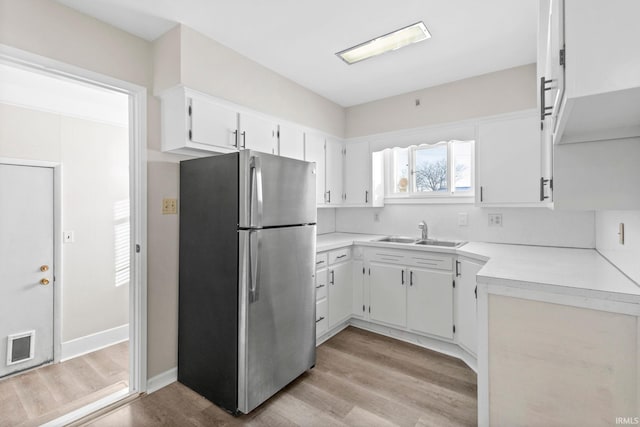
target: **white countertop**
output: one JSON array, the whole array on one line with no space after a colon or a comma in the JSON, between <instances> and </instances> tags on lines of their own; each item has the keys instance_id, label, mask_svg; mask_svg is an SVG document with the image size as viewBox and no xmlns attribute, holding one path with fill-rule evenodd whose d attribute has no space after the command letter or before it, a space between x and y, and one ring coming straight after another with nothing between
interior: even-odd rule
<instances>
[{"instance_id":1,"label":"white countertop","mask_svg":"<svg viewBox=\"0 0 640 427\"><path fill-rule=\"evenodd\" d=\"M356 244L367 246L385 247L409 250L434 251L444 253L452 253L486 262L485 266L478 273L477 282L489 285L493 284L522 287L529 287L554 293L596 298L640 304L640 287L636 284L596 251L592 249L580 249L471 242L457 249L420 246L371 241L385 236L351 233L332 233L317 236L317 251L325 251Z\"/></svg>"}]
</instances>

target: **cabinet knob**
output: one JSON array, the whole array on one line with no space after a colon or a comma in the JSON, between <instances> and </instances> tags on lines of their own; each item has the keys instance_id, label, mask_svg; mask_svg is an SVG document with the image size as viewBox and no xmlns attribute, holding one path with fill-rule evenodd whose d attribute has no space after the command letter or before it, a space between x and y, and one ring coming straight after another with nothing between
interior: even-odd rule
<instances>
[{"instance_id":1,"label":"cabinet knob","mask_svg":"<svg viewBox=\"0 0 640 427\"><path fill-rule=\"evenodd\" d=\"M51 282L46 278L42 278L44 279L41 279L39 283L42 285L47 285Z\"/></svg>"}]
</instances>

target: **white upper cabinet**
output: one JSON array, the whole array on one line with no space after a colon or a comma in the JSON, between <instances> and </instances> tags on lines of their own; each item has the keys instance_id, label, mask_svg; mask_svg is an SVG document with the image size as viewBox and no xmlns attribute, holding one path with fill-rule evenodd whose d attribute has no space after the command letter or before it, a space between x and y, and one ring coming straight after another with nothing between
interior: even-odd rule
<instances>
[{"instance_id":1,"label":"white upper cabinet","mask_svg":"<svg viewBox=\"0 0 640 427\"><path fill-rule=\"evenodd\" d=\"M236 111L203 99L193 97L188 99L190 110L190 141L213 146L219 146L232 149L237 149L237 133L238 115Z\"/></svg>"},{"instance_id":2,"label":"white upper cabinet","mask_svg":"<svg viewBox=\"0 0 640 427\"><path fill-rule=\"evenodd\" d=\"M278 129L279 153L281 156L300 160L304 160L304 132L302 128L289 124L280 124Z\"/></svg>"},{"instance_id":3,"label":"white upper cabinet","mask_svg":"<svg viewBox=\"0 0 640 427\"><path fill-rule=\"evenodd\" d=\"M331 138L326 138L326 183L325 194L326 192L325 203L328 205L342 205L344 196L343 189L343 171L344 145L341 141Z\"/></svg>"},{"instance_id":4,"label":"white upper cabinet","mask_svg":"<svg viewBox=\"0 0 640 427\"><path fill-rule=\"evenodd\" d=\"M372 201L371 184L372 180L371 175L371 156L368 142L358 142L354 143L346 143L344 148L345 152L344 161L344 194L345 192L344 204L349 205L370 206Z\"/></svg>"},{"instance_id":5,"label":"white upper cabinet","mask_svg":"<svg viewBox=\"0 0 640 427\"><path fill-rule=\"evenodd\" d=\"M640 57L637 53L640 39L640 26L637 21L640 14L640 3L636 0L544 0L541 4L541 13L549 12L546 28L541 24L541 31L547 31L546 43L540 43L546 51L540 58L545 57L545 75L538 77L545 82L540 93L541 114L550 112L551 122L548 131L553 133L554 144L607 140L629 137L640 136Z\"/></svg>"},{"instance_id":6,"label":"white upper cabinet","mask_svg":"<svg viewBox=\"0 0 640 427\"><path fill-rule=\"evenodd\" d=\"M477 154L478 188L475 195L480 204L496 204L507 205L530 204L541 203L541 185L546 184L541 181L540 119L534 112L513 117L479 122L478 129Z\"/></svg>"},{"instance_id":7,"label":"white upper cabinet","mask_svg":"<svg viewBox=\"0 0 640 427\"><path fill-rule=\"evenodd\" d=\"M237 150L237 137L238 115L236 110L205 95L182 87L177 87L167 91L162 95L161 110L161 144L162 150L180 154L197 155L206 155L212 152L221 153L229 153Z\"/></svg>"},{"instance_id":8,"label":"white upper cabinet","mask_svg":"<svg viewBox=\"0 0 640 427\"><path fill-rule=\"evenodd\" d=\"M321 135L315 134L310 132L305 134L305 160L309 162L316 162L316 203L322 206L325 202L325 167L326 163L325 150L325 138Z\"/></svg>"},{"instance_id":9,"label":"white upper cabinet","mask_svg":"<svg viewBox=\"0 0 640 427\"><path fill-rule=\"evenodd\" d=\"M249 149L271 154L278 154L278 148L277 131L278 127L277 123L265 117L255 114L243 112L239 114L239 144L242 149Z\"/></svg>"}]
</instances>

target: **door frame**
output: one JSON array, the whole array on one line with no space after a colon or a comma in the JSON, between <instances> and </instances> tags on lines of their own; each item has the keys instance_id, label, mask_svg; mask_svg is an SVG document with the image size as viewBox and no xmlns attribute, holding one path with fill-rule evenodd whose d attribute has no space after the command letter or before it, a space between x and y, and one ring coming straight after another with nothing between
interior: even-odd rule
<instances>
[{"instance_id":1,"label":"door frame","mask_svg":"<svg viewBox=\"0 0 640 427\"><path fill-rule=\"evenodd\" d=\"M147 388L147 165L146 161L147 121L147 88L142 86L69 64L6 45L0 43L0 62L48 75L66 79L123 93L129 95L129 169L131 213L132 273L129 291L129 331L130 353L129 392L110 401L105 399L68 414L56 420L65 423L78 419L127 396L145 392ZM61 255L62 243L60 186L54 195L54 201L58 206L55 211L55 267L57 283L62 285ZM56 330L54 325L54 360L59 360L61 347L61 330ZM47 167L54 167L54 180L61 185L61 165L48 163ZM35 162L26 160L20 162L40 163L40 167L47 162ZM59 296L54 299L57 305ZM57 322L59 328L60 318Z\"/></svg>"}]
</instances>

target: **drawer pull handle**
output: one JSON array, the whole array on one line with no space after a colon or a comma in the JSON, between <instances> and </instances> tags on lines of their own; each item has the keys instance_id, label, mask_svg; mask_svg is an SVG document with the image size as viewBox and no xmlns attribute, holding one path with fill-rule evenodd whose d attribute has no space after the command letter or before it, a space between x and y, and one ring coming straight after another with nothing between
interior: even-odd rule
<instances>
[{"instance_id":1,"label":"drawer pull handle","mask_svg":"<svg viewBox=\"0 0 640 427\"><path fill-rule=\"evenodd\" d=\"M326 318L322 316L314 322L318 323Z\"/></svg>"},{"instance_id":2,"label":"drawer pull handle","mask_svg":"<svg viewBox=\"0 0 640 427\"><path fill-rule=\"evenodd\" d=\"M319 285L318 286L317 284L316 289L318 289L326 286L323 284Z\"/></svg>"},{"instance_id":3,"label":"drawer pull handle","mask_svg":"<svg viewBox=\"0 0 640 427\"><path fill-rule=\"evenodd\" d=\"M345 254L343 254L336 257L338 259L344 258L348 255Z\"/></svg>"},{"instance_id":4,"label":"drawer pull handle","mask_svg":"<svg viewBox=\"0 0 640 427\"><path fill-rule=\"evenodd\" d=\"M323 264L325 261L323 260L319 261L317 261L316 264L317 265Z\"/></svg>"}]
</instances>

